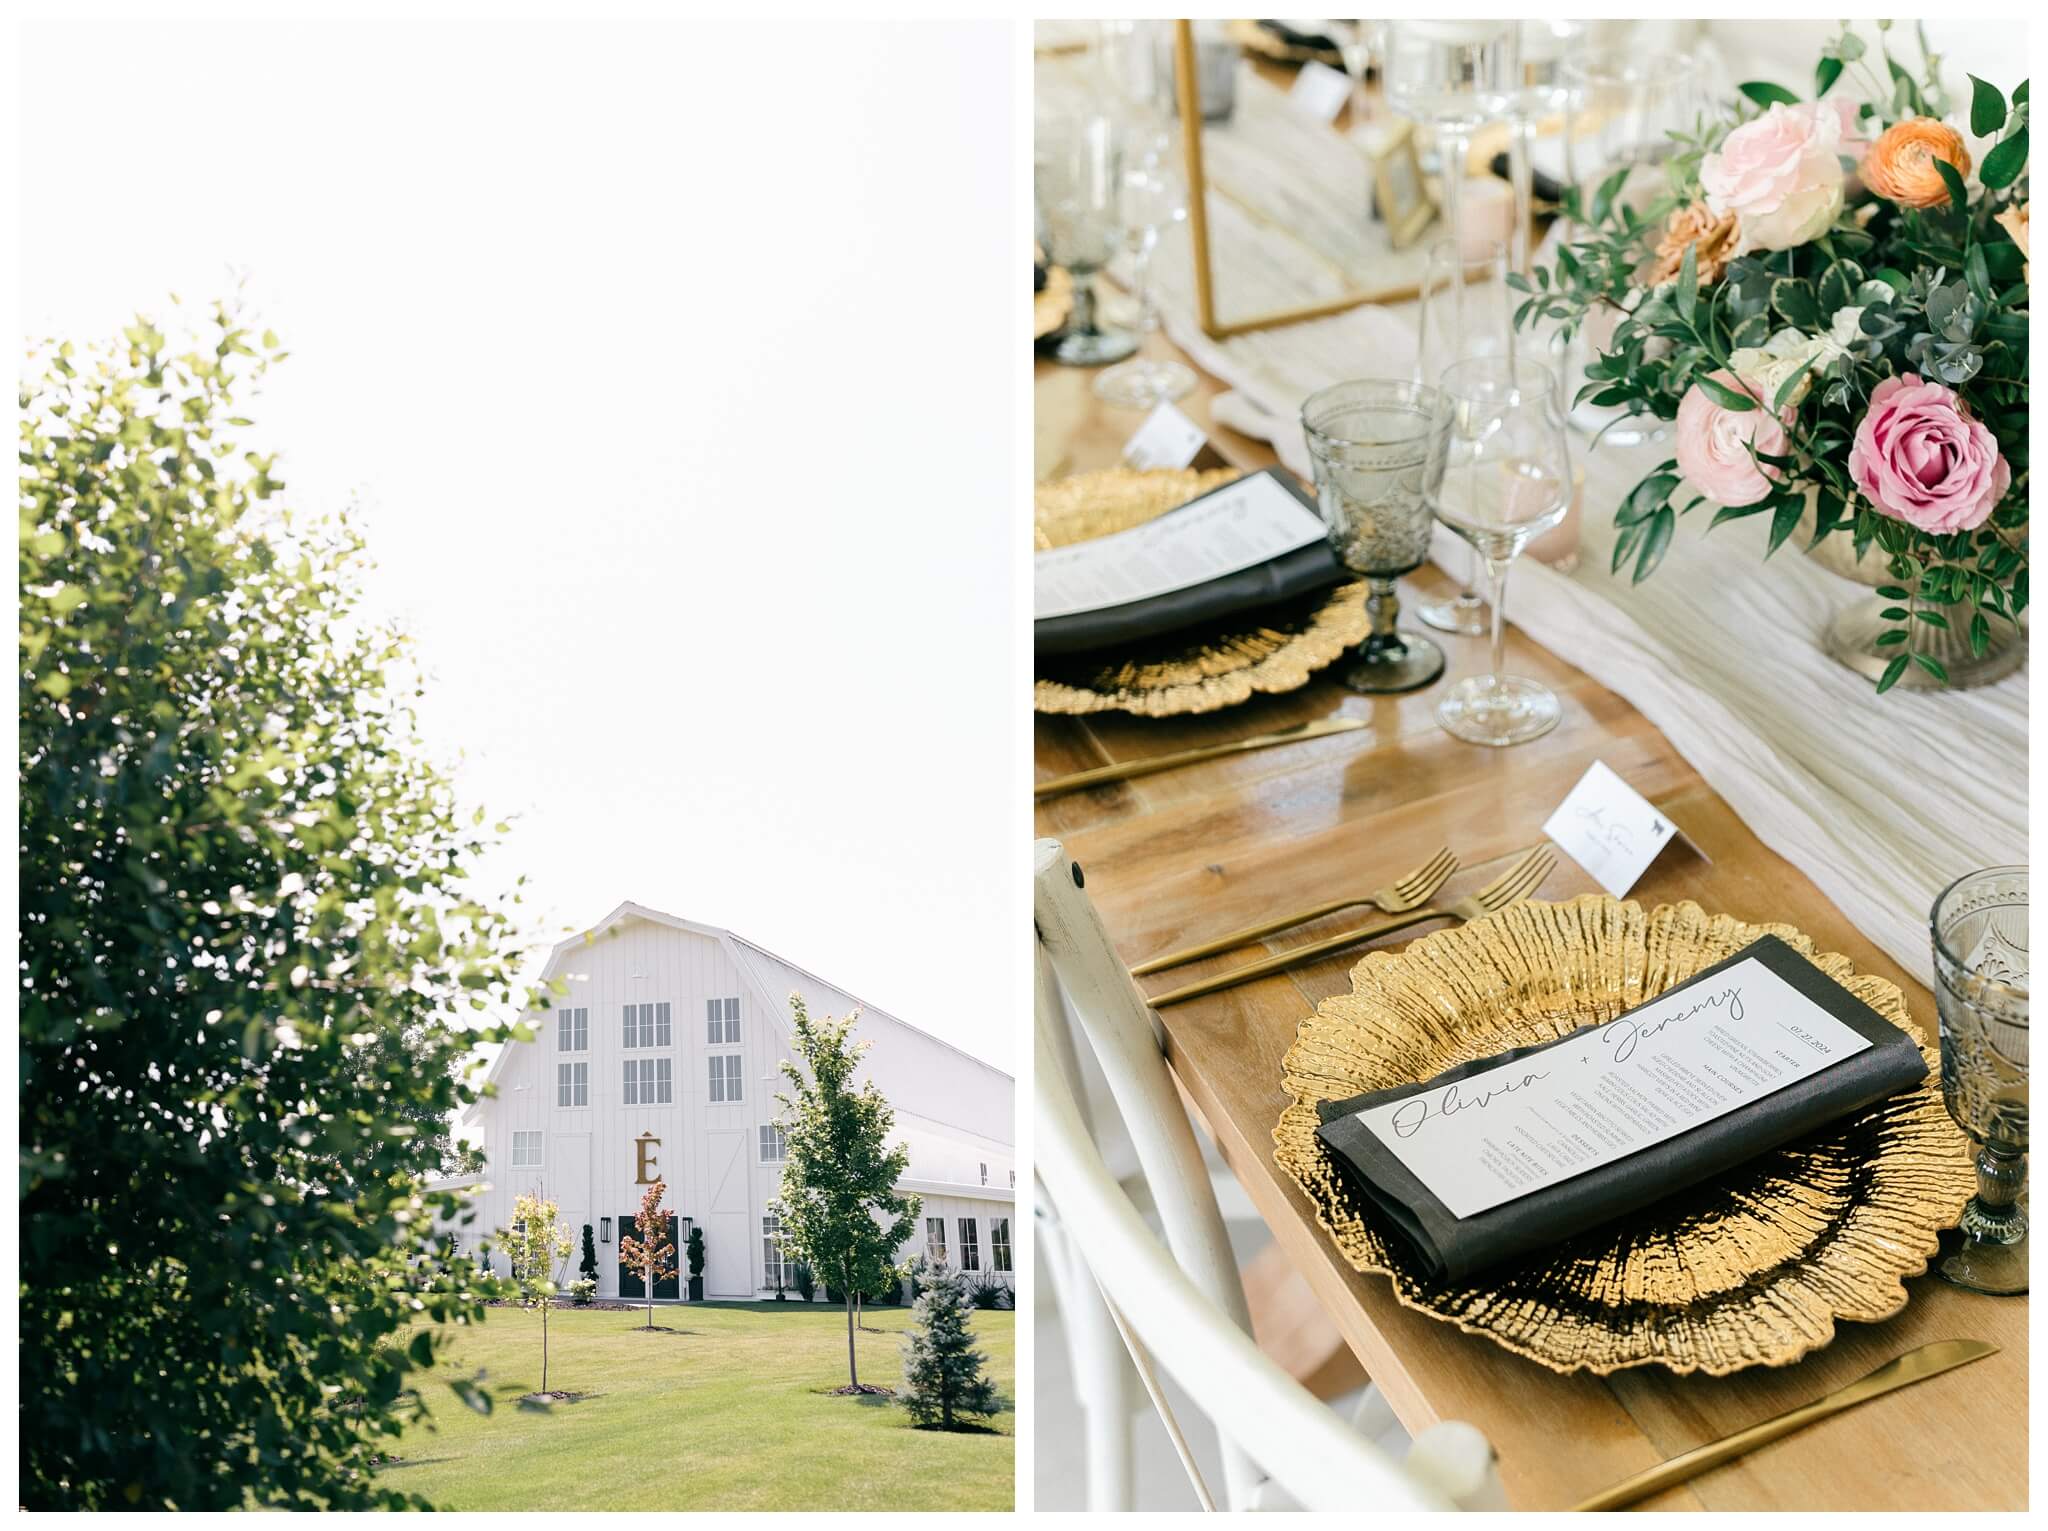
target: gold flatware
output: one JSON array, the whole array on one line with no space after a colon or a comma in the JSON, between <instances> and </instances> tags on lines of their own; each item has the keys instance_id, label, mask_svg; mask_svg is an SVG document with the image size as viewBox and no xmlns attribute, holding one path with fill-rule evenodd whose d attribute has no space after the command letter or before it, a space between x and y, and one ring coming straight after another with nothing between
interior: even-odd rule
<instances>
[{"instance_id":1,"label":"gold flatware","mask_svg":"<svg viewBox=\"0 0 2048 1531\"><path fill-rule=\"evenodd\" d=\"M1129 969L1135 978L1222 952L1355 905L1373 905L1386 914L1403 914L1424 904L1459 866L1458 858L1445 846L1399 881L1370 893L1336 899L1272 920L1239 929L1196 946L1152 958Z\"/></svg>"},{"instance_id":2,"label":"gold flatware","mask_svg":"<svg viewBox=\"0 0 2048 1531\"><path fill-rule=\"evenodd\" d=\"M1041 781L1033 786L1034 799L1039 800L1069 792L1247 752L1371 727L1369 718L1337 718L1303 724L1226 744L1199 747L1146 759L1115 763Z\"/></svg>"},{"instance_id":3,"label":"gold flatware","mask_svg":"<svg viewBox=\"0 0 2048 1531\"><path fill-rule=\"evenodd\" d=\"M1683 1454L1625 1480L1574 1507L1581 1511L1618 1509L1680 1483L1804 1427L1866 1401L1997 1352L1997 1346L1979 1340L1957 1339L1934 1342L1903 1354L1860 1379L1810 1403Z\"/></svg>"},{"instance_id":4,"label":"gold flatware","mask_svg":"<svg viewBox=\"0 0 2048 1531\"><path fill-rule=\"evenodd\" d=\"M1555 854L1546 843L1532 849L1492 883L1473 894L1439 907L1426 907L1379 925L1362 927L1278 953L1273 956L1151 998L1148 1002L1156 1008L1185 1001L1260 977L1363 941L1370 940L1428 921L1447 918L1465 922L1496 913L1532 895L1555 865Z\"/></svg>"}]
</instances>

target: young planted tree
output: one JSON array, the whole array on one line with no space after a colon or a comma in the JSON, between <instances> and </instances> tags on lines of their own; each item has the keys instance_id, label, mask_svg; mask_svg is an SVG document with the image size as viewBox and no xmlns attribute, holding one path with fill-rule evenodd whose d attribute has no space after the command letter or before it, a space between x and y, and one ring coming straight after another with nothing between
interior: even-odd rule
<instances>
[{"instance_id":1,"label":"young planted tree","mask_svg":"<svg viewBox=\"0 0 2048 1531\"><path fill-rule=\"evenodd\" d=\"M974 1304L964 1273L953 1271L942 1262L924 1266L921 1292L914 1309L913 1326L905 1339L904 1405L918 1425L951 1430L963 1427L966 1416L988 1417L998 1409L995 1389L983 1372L986 1357L976 1348L969 1324Z\"/></svg>"},{"instance_id":2,"label":"young planted tree","mask_svg":"<svg viewBox=\"0 0 2048 1531\"><path fill-rule=\"evenodd\" d=\"M909 1237L921 1206L920 1197L900 1195L894 1187L908 1167L908 1148L888 1144L894 1113L871 1079L856 1088L852 1080L867 1044L852 1040L859 1011L839 1020L810 1018L801 995L790 995L796 1058L780 1065L792 1091L776 1096L783 1107L787 1152L778 1199L783 1250L836 1284L846 1301L849 1392L877 1391L860 1384L855 1343L855 1293L878 1287L887 1278L893 1253Z\"/></svg>"},{"instance_id":3,"label":"young planted tree","mask_svg":"<svg viewBox=\"0 0 2048 1531\"><path fill-rule=\"evenodd\" d=\"M20 1503L32 1509L336 1509L430 1507L370 1470L390 1437L425 1408L420 1388L448 1326L481 1320L496 1286L434 1238L435 1222L472 1216L458 1193L425 1191L419 1135L478 1096L464 1056L513 1029L464 1026L521 1009L521 945L506 907L477 902L464 879L488 840L421 746L410 707L417 690L403 638L361 610L362 543L344 520L289 515L277 457L251 448L245 398L280 350L225 306L172 327L141 319L106 347L38 346L23 373L19 433L19 1279Z\"/></svg>"},{"instance_id":4,"label":"young planted tree","mask_svg":"<svg viewBox=\"0 0 2048 1531\"><path fill-rule=\"evenodd\" d=\"M634 1220L638 1236L622 1234L620 1242L621 1252L627 1262L640 1267L647 1301L647 1322L643 1327L651 1332L655 1327L653 1316L655 1287L658 1281L674 1279L677 1273L675 1268L676 1248L668 1236L669 1215L662 1206L666 1188L664 1180L657 1179L647 1190Z\"/></svg>"},{"instance_id":5,"label":"young planted tree","mask_svg":"<svg viewBox=\"0 0 2048 1531\"><path fill-rule=\"evenodd\" d=\"M540 1309L543 1356L539 1395L549 1394L549 1314L556 1289L558 1269L571 1253L571 1243L556 1203L536 1194L516 1197L512 1225L499 1233L500 1245L508 1250L513 1277L529 1303Z\"/></svg>"},{"instance_id":6,"label":"young planted tree","mask_svg":"<svg viewBox=\"0 0 2048 1531\"><path fill-rule=\"evenodd\" d=\"M695 1297L700 1295L700 1286L705 1265L705 1243L702 1229L693 1225L686 1241L686 1252L690 1285L690 1296Z\"/></svg>"},{"instance_id":7,"label":"young planted tree","mask_svg":"<svg viewBox=\"0 0 2048 1531\"><path fill-rule=\"evenodd\" d=\"M583 1279L594 1281L598 1278L599 1268L593 1236L593 1230L591 1224L585 1223L582 1227L582 1247L579 1272Z\"/></svg>"}]
</instances>

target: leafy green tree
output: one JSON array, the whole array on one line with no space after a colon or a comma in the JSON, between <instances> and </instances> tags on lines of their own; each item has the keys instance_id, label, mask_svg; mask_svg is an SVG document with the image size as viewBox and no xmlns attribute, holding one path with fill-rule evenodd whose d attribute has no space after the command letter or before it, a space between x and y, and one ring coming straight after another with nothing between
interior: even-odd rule
<instances>
[{"instance_id":1,"label":"leafy green tree","mask_svg":"<svg viewBox=\"0 0 2048 1531\"><path fill-rule=\"evenodd\" d=\"M508 1251L512 1275L528 1304L538 1307L541 1316L542 1364L540 1395L549 1394L549 1317L560 1267L571 1254L571 1242L560 1217L558 1204L537 1194L516 1196L511 1226L499 1233L500 1244Z\"/></svg>"},{"instance_id":2,"label":"leafy green tree","mask_svg":"<svg viewBox=\"0 0 2048 1531\"><path fill-rule=\"evenodd\" d=\"M852 1040L859 1011L844 1018L812 1020L800 995L791 993L793 1040L798 1057L780 1064L792 1092L775 1097L783 1107L787 1150L778 1199L783 1250L835 1283L846 1299L849 1391L861 1391L855 1349L855 1294L888 1280L892 1255L910 1235L922 1203L919 1197L900 1195L894 1187L908 1167L908 1149L887 1144L895 1114L871 1079L854 1088L853 1077L867 1044Z\"/></svg>"},{"instance_id":3,"label":"leafy green tree","mask_svg":"<svg viewBox=\"0 0 2048 1531\"><path fill-rule=\"evenodd\" d=\"M463 881L485 838L419 745L405 641L361 609L362 542L346 523L286 512L277 458L245 447L239 400L282 352L223 303L175 342L145 319L108 347L37 346L20 389L19 1204L20 1503L47 1509L424 1507L370 1471L385 1441L426 1406L419 1390L449 1324L480 1321L496 1285L432 1236L436 1217L467 1221L464 1199L422 1187L419 1124L448 1117L478 1093L458 1064L476 1042L527 1034L520 1028L462 1025L520 1007L510 912L475 900Z\"/></svg>"},{"instance_id":4,"label":"leafy green tree","mask_svg":"<svg viewBox=\"0 0 2048 1531\"><path fill-rule=\"evenodd\" d=\"M964 1416L988 1417L999 1407L994 1387L984 1373L985 1356L976 1348L970 1326L974 1302L965 1274L950 1269L942 1261L924 1266L921 1290L914 1309L913 1326L906 1338L903 1404L920 1426L960 1429Z\"/></svg>"}]
</instances>

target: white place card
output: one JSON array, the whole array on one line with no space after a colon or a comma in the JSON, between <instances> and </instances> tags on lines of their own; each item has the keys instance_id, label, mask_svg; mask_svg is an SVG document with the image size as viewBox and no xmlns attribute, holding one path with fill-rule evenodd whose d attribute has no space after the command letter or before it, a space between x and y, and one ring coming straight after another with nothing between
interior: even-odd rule
<instances>
[{"instance_id":1,"label":"white place card","mask_svg":"<svg viewBox=\"0 0 2048 1531\"><path fill-rule=\"evenodd\" d=\"M1545 824L1543 831L1613 897L1623 898L1664 847L1677 839L1698 853L1697 846L1603 762L1596 760Z\"/></svg>"},{"instance_id":2,"label":"white place card","mask_svg":"<svg viewBox=\"0 0 2048 1531\"><path fill-rule=\"evenodd\" d=\"M1753 956L1567 1042L1425 1092L1358 1112L1357 1119L1459 1219L1471 1216L1604 1166L1766 1097L1873 1046Z\"/></svg>"},{"instance_id":3,"label":"white place card","mask_svg":"<svg viewBox=\"0 0 2048 1531\"><path fill-rule=\"evenodd\" d=\"M1351 96L1353 83L1347 74L1323 63L1311 60L1303 64L1297 74L1288 96L1290 107L1313 120L1325 123L1333 122Z\"/></svg>"},{"instance_id":4,"label":"white place card","mask_svg":"<svg viewBox=\"0 0 2048 1531\"><path fill-rule=\"evenodd\" d=\"M1325 537L1322 519L1267 473L1249 475L1182 507L1129 530L1071 546L1041 551L1034 555L1034 621L1117 606L1190 587L1257 565Z\"/></svg>"},{"instance_id":5,"label":"white place card","mask_svg":"<svg viewBox=\"0 0 2048 1531\"><path fill-rule=\"evenodd\" d=\"M1202 429L1168 401L1162 401L1152 411L1124 447L1122 455L1125 465L1137 469L1179 469L1189 467L1207 440Z\"/></svg>"}]
</instances>

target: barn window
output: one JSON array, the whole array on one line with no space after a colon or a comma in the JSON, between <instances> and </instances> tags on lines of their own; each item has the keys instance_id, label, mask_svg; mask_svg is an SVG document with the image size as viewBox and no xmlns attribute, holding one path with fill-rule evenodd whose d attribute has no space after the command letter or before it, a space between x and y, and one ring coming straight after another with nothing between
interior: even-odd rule
<instances>
[{"instance_id":1,"label":"barn window","mask_svg":"<svg viewBox=\"0 0 2048 1531\"><path fill-rule=\"evenodd\" d=\"M944 1263L947 1258L947 1244L944 1218L940 1217L926 1218L927 1257L935 1263Z\"/></svg>"},{"instance_id":2,"label":"barn window","mask_svg":"<svg viewBox=\"0 0 2048 1531\"><path fill-rule=\"evenodd\" d=\"M714 1103L733 1103L742 1101L741 1054L721 1054L708 1057L709 1081L709 1100Z\"/></svg>"},{"instance_id":3,"label":"barn window","mask_svg":"<svg viewBox=\"0 0 2048 1531\"><path fill-rule=\"evenodd\" d=\"M670 1104L673 1100L672 1060L666 1058L626 1059L623 1064L623 1105L643 1105Z\"/></svg>"},{"instance_id":4,"label":"barn window","mask_svg":"<svg viewBox=\"0 0 2048 1531\"><path fill-rule=\"evenodd\" d=\"M558 1107L582 1107L588 1105L588 1062L575 1062L558 1064Z\"/></svg>"},{"instance_id":5,"label":"barn window","mask_svg":"<svg viewBox=\"0 0 2048 1531\"><path fill-rule=\"evenodd\" d=\"M628 1048L666 1047L672 1045L672 1026L671 1007L668 1002L628 1004L623 1007L624 1029L623 1036L624 1046Z\"/></svg>"},{"instance_id":6,"label":"barn window","mask_svg":"<svg viewBox=\"0 0 2048 1531\"><path fill-rule=\"evenodd\" d=\"M976 1220L972 1218L960 1218L958 1222L960 1249L959 1268L964 1271L980 1270Z\"/></svg>"},{"instance_id":7,"label":"barn window","mask_svg":"<svg viewBox=\"0 0 2048 1531\"><path fill-rule=\"evenodd\" d=\"M782 1289L785 1285L785 1267L783 1255L779 1242L780 1225L779 1214L769 1213L761 1218L765 1285L768 1289Z\"/></svg>"},{"instance_id":8,"label":"barn window","mask_svg":"<svg viewBox=\"0 0 2048 1531\"><path fill-rule=\"evenodd\" d=\"M989 1182L989 1175L987 1163L979 1163L979 1173L980 1183L985 1187Z\"/></svg>"},{"instance_id":9,"label":"barn window","mask_svg":"<svg viewBox=\"0 0 2048 1531\"><path fill-rule=\"evenodd\" d=\"M997 1272L1009 1272L1013 1270L1008 1218L992 1218L990 1224L991 1268Z\"/></svg>"},{"instance_id":10,"label":"barn window","mask_svg":"<svg viewBox=\"0 0 2048 1531\"><path fill-rule=\"evenodd\" d=\"M778 1124L762 1124L759 1128L759 1156L762 1164L786 1162L787 1154L786 1134Z\"/></svg>"},{"instance_id":11,"label":"barn window","mask_svg":"<svg viewBox=\"0 0 2048 1531\"><path fill-rule=\"evenodd\" d=\"M588 1008L574 1008L560 1011L557 1018L558 1050L564 1052L584 1051L588 1049Z\"/></svg>"},{"instance_id":12,"label":"barn window","mask_svg":"<svg viewBox=\"0 0 2048 1531\"><path fill-rule=\"evenodd\" d=\"M512 1167L540 1167L543 1162L543 1134L537 1131L531 1132L514 1132L512 1136Z\"/></svg>"},{"instance_id":13,"label":"barn window","mask_svg":"<svg viewBox=\"0 0 2048 1531\"><path fill-rule=\"evenodd\" d=\"M740 1002L738 997L707 999L707 1042L712 1045L737 1045L740 1040L739 1026Z\"/></svg>"}]
</instances>

